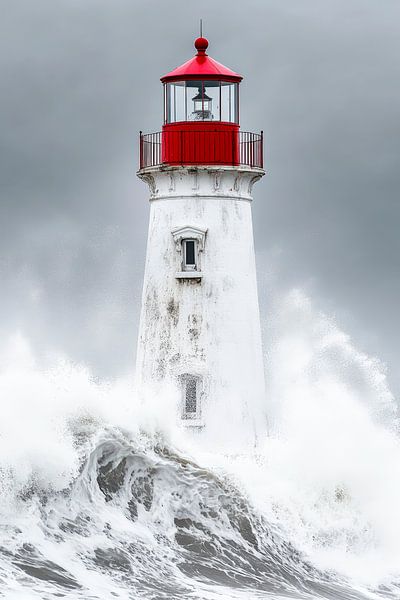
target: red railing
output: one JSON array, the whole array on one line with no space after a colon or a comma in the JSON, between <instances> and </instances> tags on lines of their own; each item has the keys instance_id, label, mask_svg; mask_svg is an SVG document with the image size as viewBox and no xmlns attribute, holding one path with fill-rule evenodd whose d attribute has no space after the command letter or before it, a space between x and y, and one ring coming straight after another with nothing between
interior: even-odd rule
<instances>
[{"instance_id":1,"label":"red railing","mask_svg":"<svg viewBox=\"0 0 400 600\"><path fill-rule=\"evenodd\" d=\"M147 134L140 133L140 168L152 167L162 165L184 165L221 164L238 166L242 165L254 168L263 168L263 131L259 134L248 132L229 132L229 138L227 132L207 131L195 131L175 130L171 132L166 131Z\"/></svg>"}]
</instances>

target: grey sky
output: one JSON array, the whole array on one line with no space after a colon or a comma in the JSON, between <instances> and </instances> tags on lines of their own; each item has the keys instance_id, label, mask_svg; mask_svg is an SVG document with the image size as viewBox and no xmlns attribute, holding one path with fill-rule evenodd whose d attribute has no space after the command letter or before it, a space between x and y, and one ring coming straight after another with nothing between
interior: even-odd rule
<instances>
[{"instance_id":1,"label":"grey sky","mask_svg":"<svg viewBox=\"0 0 400 600\"><path fill-rule=\"evenodd\" d=\"M399 350L400 162L400 3L396 0L250 0L246 2L171 0L0 0L0 59L1 81L0 112L0 245L1 295L0 334L4 337L19 329L28 336L42 359L55 351L88 363L97 374L118 375L128 370L133 363L146 241L148 207L146 186L136 178L138 130L155 131L161 128L162 89L158 77L192 56L199 18L203 17L210 55L244 75L241 99L242 129L265 132L268 175L255 187L254 218L263 318L268 318L268 295L300 286L308 292L318 308L335 315L340 326L350 333L359 347L386 360L395 389L400 390L400 377L397 373Z\"/></svg>"}]
</instances>

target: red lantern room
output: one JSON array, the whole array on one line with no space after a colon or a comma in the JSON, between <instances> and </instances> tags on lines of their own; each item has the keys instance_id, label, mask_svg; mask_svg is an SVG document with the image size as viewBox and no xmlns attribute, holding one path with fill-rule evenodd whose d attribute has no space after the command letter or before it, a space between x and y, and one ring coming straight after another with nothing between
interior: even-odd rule
<instances>
[{"instance_id":1,"label":"red lantern room","mask_svg":"<svg viewBox=\"0 0 400 600\"><path fill-rule=\"evenodd\" d=\"M242 164L247 166L262 168L262 135L239 131L239 85L243 77L214 60L206 52L209 43L203 36L195 40L196 55L191 59L161 78L164 88L164 122L162 132L145 135L141 134L140 155L141 168L160 165L223 165L238 166Z\"/></svg>"}]
</instances>

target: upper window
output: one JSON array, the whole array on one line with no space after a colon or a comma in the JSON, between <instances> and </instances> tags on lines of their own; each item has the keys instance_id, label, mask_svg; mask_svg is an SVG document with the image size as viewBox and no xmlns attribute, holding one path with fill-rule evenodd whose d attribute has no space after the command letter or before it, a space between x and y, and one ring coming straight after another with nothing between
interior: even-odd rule
<instances>
[{"instance_id":1,"label":"upper window","mask_svg":"<svg viewBox=\"0 0 400 600\"><path fill-rule=\"evenodd\" d=\"M197 254L197 244L196 240L189 239L182 240L183 250L183 270L197 270L198 263Z\"/></svg>"},{"instance_id":2,"label":"upper window","mask_svg":"<svg viewBox=\"0 0 400 600\"><path fill-rule=\"evenodd\" d=\"M176 277L179 279L192 279L201 280L202 274L201 256L204 250L205 239L207 230L192 226L176 227L171 231L175 244L175 248L177 252L177 260L175 264L177 268Z\"/></svg>"},{"instance_id":3,"label":"upper window","mask_svg":"<svg viewBox=\"0 0 400 600\"><path fill-rule=\"evenodd\" d=\"M225 81L203 81L188 80L164 84L164 101L165 123L172 123L186 121L218 121L239 123L239 112L238 108L239 102L239 84Z\"/></svg>"}]
</instances>

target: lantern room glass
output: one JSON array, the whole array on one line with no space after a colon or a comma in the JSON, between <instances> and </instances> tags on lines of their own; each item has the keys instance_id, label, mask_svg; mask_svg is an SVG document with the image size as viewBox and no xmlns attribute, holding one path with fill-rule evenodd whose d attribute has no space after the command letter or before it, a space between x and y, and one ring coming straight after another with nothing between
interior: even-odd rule
<instances>
[{"instance_id":1,"label":"lantern room glass","mask_svg":"<svg viewBox=\"0 0 400 600\"><path fill-rule=\"evenodd\" d=\"M188 80L164 84L164 120L166 124L179 122L196 121L219 121L239 124L239 84L225 81Z\"/></svg>"}]
</instances>

